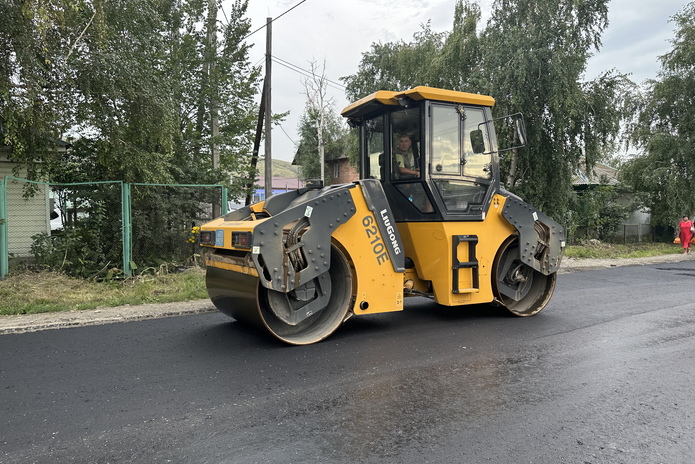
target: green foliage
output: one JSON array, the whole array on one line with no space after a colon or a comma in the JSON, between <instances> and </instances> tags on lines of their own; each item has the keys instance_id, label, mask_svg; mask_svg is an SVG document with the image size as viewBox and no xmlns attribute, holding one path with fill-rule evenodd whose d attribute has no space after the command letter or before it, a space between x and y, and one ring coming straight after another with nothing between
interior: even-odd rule
<instances>
[{"instance_id":1,"label":"green foliage","mask_svg":"<svg viewBox=\"0 0 695 464\"><path fill-rule=\"evenodd\" d=\"M219 2L207 0L133 0L123 2L76 0L18 1L0 2L0 144L10 146L17 171L26 169L28 179L67 183L93 183L89 185L57 190L65 230L57 236L37 236L34 245L38 265L83 277L111 275L122 266L121 243L121 192L99 189L93 182L119 180L129 183L228 184L230 198L244 198L256 171L250 164L257 109L255 102L260 71L248 63L248 46L243 40L250 29L245 0L225 3L225 22L218 21ZM141 268L166 262L182 262L195 253L191 246L181 247L191 230L205 214L199 205L216 202L220 192L198 190L191 192L132 192L134 260ZM69 150L55 150L57 139L69 139L73 145ZM214 166L213 152L217 153L219 162Z\"/></svg>"},{"instance_id":2,"label":"green foliage","mask_svg":"<svg viewBox=\"0 0 695 464\"><path fill-rule=\"evenodd\" d=\"M166 263L190 264L199 249L197 243L189 241L193 229L210 219L210 212L202 207L212 205L220 196L220 188L161 186L139 186L132 186L132 257L140 268L151 267L158 267ZM149 209L153 204L159 205L155 208Z\"/></svg>"},{"instance_id":3,"label":"green foliage","mask_svg":"<svg viewBox=\"0 0 695 464\"><path fill-rule=\"evenodd\" d=\"M488 92L497 97L496 110L498 114L522 112L526 118L527 148L511 154L502 165L503 178L508 188L561 221L567 217L572 200L571 178L582 156L590 167L601 158L619 132L620 112L620 96L628 82L623 76L610 72L603 74L595 82L582 83L583 74L591 51L600 47L600 35L607 25L607 1L556 2L551 0L497 0L495 4L491 20L483 33L483 73L491 78Z\"/></svg>"},{"instance_id":4,"label":"green foliage","mask_svg":"<svg viewBox=\"0 0 695 464\"><path fill-rule=\"evenodd\" d=\"M431 64L434 57L441 53L443 43L443 35L434 33L430 28L429 23L422 26L422 31L415 33L413 39L413 43L398 42L372 44L370 52L363 53L359 69L356 74L343 79L346 83L348 97L354 100L378 90L401 90L416 85L429 85L435 77Z\"/></svg>"},{"instance_id":5,"label":"green foliage","mask_svg":"<svg viewBox=\"0 0 695 464\"><path fill-rule=\"evenodd\" d=\"M340 79L346 83L346 93L351 100L356 100L378 90L403 90L421 85L477 92L480 87L481 44L477 29L481 16L480 7L474 3L458 1L455 6L453 28L451 32L435 33L428 23L421 25L421 30L414 33L412 42L378 43L372 44L369 52L363 53L359 68L355 74Z\"/></svg>"},{"instance_id":6,"label":"green foliage","mask_svg":"<svg viewBox=\"0 0 695 464\"><path fill-rule=\"evenodd\" d=\"M236 0L225 6L228 22L217 22L219 3L206 0L185 0L178 2L159 0L133 0L126 2L74 0L13 1L0 3L0 133L3 144L11 146L13 160L28 170L30 179L78 177L88 181L118 179L129 182L172 183L215 183L229 179L229 175L245 177L256 174L248 169L255 122L258 70L248 64L248 46L242 41L249 29L249 20L244 18L247 1ZM53 140L67 136L77 145L75 153L65 155L51 149ZM243 197L246 182L231 182L230 194ZM214 170L212 159L213 146L219 154L219 167ZM213 137L213 120L217 121L218 130ZM65 172L66 160L70 171Z\"/></svg>"},{"instance_id":7,"label":"green foliage","mask_svg":"<svg viewBox=\"0 0 695 464\"><path fill-rule=\"evenodd\" d=\"M119 279L124 277L123 262L123 227L120 183L91 184L80 185L51 186L63 227L50 235L43 233L33 236L32 253L35 257L35 266L40 269L59 271L73 277L100 279ZM130 190L131 248L131 269L137 275L149 268L158 268L164 265L188 266L197 262L196 255L201 251L195 240L196 227L210 219L210 205L220 199L220 187L192 187L149 185L132 185Z\"/></svg>"},{"instance_id":8,"label":"green foliage","mask_svg":"<svg viewBox=\"0 0 695 464\"><path fill-rule=\"evenodd\" d=\"M108 243L104 242L104 236L85 227L68 227L62 233L55 236L50 236L45 233L38 234L32 237L34 241L31 250L35 257L35 264L40 269L63 271L72 276L82 278L104 278L112 268L119 268L121 264L118 260L121 254L117 244Z\"/></svg>"},{"instance_id":9,"label":"green foliage","mask_svg":"<svg viewBox=\"0 0 695 464\"><path fill-rule=\"evenodd\" d=\"M33 236L32 253L35 257L35 265L41 269L58 270L74 277L89 278L104 278L110 270L122 268L121 196L118 182L111 184L94 184L64 188L54 188L58 200L57 205L64 227L53 235L42 233Z\"/></svg>"},{"instance_id":10,"label":"green foliage","mask_svg":"<svg viewBox=\"0 0 695 464\"><path fill-rule=\"evenodd\" d=\"M641 194L642 203L652 211L652 224L660 226L675 226L683 214L692 215L695 210L695 156L695 71L693 67L695 60L695 3L690 2L673 18L677 27L672 50L660 58L661 70L657 79L647 81L642 93L634 101L636 117L632 125L632 141L644 150L644 154L628 161L622 171L622 180Z\"/></svg>"},{"instance_id":11,"label":"green foliage","mask_svg":"<svg viewBox=\"0 0 695 464\"><path fill-rule=\"evenodd\" d=\"M573 240L596 239L603 241L612 241L621 229L623 221L628 218L631 213L635 209L633 204L620 201L621 193L614 186L599 186L579 193L572 208L572 219L568 233Z\"/></svg>"},{"instance_id":12,"label":"green foliage","mask_svg":"<svg viewBox=\"0 0 695 464\"><path fill-rule=\"evenodd\" d=\"M320 178L321 169L318 143L317 112L307 107L300 119L299 130L300 145L297 150L296 161L301 167L300 177L304 180ZM357 144L349 145L355 140L350 138L349 133L344 121L331 106L329 111L325 113L323 136L324 148L324 157L326 161L347 156L357 150ZM326 177L330 178L330 173L325 172Z\"/></svg>"}]
</instances>

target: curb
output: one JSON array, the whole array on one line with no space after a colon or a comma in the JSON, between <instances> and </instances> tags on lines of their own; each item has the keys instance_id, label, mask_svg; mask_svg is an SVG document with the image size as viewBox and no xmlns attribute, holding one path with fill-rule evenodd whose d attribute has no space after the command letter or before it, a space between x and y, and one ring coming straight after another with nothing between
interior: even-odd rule
<instances>
[{"instance_id":1,"label":"curb","mask_svg":"<svg viewBox=\"0 0 695 464\"><path fill-rule=\"evenodd\" d=\"M18 334L45 330L136 321L170 317L208 313L218 311L208 299L185 302L180 302L160 304L153 304L133 306L129 305L109 308L51 313L29 314L5 316L0 317L0 334Z\"/></svg>"}]
</instances>

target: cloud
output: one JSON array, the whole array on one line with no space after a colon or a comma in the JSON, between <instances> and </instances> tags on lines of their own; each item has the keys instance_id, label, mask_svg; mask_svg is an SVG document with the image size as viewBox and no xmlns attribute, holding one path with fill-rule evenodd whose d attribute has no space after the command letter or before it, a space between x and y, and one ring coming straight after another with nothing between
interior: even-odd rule
<instances>
[{"instance_id":1,"label":"cloud","mask_svg":"<svg viewBox=\"0 0 695 464\"><path fill-rule=\"evenodd\" d=\"M609 5L609 25L603 35L601 50L589 61L586 76L589 80L605 70L614 69L629 75L633 81L640 83L647 79L656 79L660 64L657 58L672 49L669 40L674 37L675 24L669 19L683 7L683 2L679 0L662 0L655 2L649 0L612 0Z\"/></svg>"}]
</instances>

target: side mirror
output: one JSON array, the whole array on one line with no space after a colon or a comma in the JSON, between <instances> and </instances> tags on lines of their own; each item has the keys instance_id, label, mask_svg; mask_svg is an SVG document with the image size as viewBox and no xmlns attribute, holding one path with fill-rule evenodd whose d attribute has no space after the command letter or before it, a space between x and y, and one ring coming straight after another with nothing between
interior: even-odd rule
<instances>
[{"instance_id":1,"label":"side mirror","mask_svg":"<svg viewBox=\"0 0 695 464\"><path fill-rule=\"evenodd\" d=\"M470 136L470 140L472 149L474 154L480 154L485 152L485 146L483 133L481 129L471 131Z\"/></svg>"},{"instance_id":2,"label":"side mirror","mask_svg":"<svg viewBox=\"0 0 695 464\"><path fill-rule=\"evenodd\" d=\"M522 113L516 113L494 119L494 121L499 147L498 152L500 153L524 147L527 142L527 136L525 128L524 119Z\"/></svg>"},{"instance_id":3,"label":"side mirror","mask_svg":"<svg viewBox=\"0 0 695 464\"><path fill-rule=\"evenodd\" d=\"M523 119L523 115L519 114L519 117L514 119L517 135L519 139L521 146L525 146L526 144L526 134L525 127Z\"/></svg>"}]
</instances>

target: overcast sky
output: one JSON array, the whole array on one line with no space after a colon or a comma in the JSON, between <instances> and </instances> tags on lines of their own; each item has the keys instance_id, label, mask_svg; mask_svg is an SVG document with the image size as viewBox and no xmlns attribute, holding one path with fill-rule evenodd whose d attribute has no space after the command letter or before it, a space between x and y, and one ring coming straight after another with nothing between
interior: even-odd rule
<instances>
[{"instance_id":1,"label":"overcast sky","mask_svg":"<svg viewBox=\"0 0 695 464\"><path fill-rule=\"evenodd\" d=\"M368 52L372 43L403 40L408 42L423 23L429 21L434 32L451 30L455 0L287 0L250 0L247 15L251 19L253 31L264 25L268 17L277 18L272 25L273 38L272 55L278 59L308 71L311 61L326 65L326 78L340 84L339 78L356 72L363 52ZM682 0L611 0L609 4L609 26L602 37L603 47L589 62L585 78L592 79L602 72L614 68L621 72L630 74L633 81L640 83L646 79L655 78L659 69L658 56L670 51L675 26L669 19L689 2ZM291 111L282 128L274 127L272 134L273 158L291 162L295 149L293 142L298 142L297 127L306 102L302 74L274 61L272 67L272 109L274 113ZM263 64L266 45L266 33L264 28L249 37L248 42L254 44L251 53L251 64ZM331 85L327 92L334 102L339 113L348 103L341 88ZM482 25L486 24L489 17L492 0L479 0L483 14ZM296 7L283 16L278 17L296 5Z\"/></svg>"}]
</instances>

